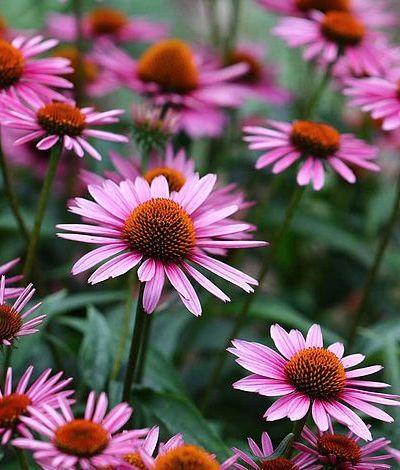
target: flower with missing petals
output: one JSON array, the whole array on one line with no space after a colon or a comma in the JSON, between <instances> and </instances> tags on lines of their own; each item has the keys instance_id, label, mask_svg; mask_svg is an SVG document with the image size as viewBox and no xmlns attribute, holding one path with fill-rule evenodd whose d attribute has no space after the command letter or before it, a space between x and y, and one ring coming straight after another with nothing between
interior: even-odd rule
<instances>
[{"instance_id":1,"label":"flower with missing petals","mask_svg":"<svg viewBox=\"0 0 400 470\"><path fill-rule=\"evenodd\" d=\"M371 440L372 436L367 426L350 406L374 418L387 422L393 422L393 417L370 403L379 403L384 405L399 406L398 396L364 390L369 387L375 388L388 387L385 383L361 380L358 378L378 372L383 368L377 365L350 370L346 370L361 363L365 359L361 353L344 356L344 346L340 343L331 344L327 349L323 345L322 331L318 325L313 325L309 330L306 338L297 330L292 330L288 333L277 324L271 327L271 336L279 353L264 345L240 340L233 340L233 347L228 350L237 357L236 362L253 374L235 383L234 388L241 390L255 392L264 396L281 396L264 414L268 422L287 417L292 421L303 419L311 409L313 419L320 431L328 431L331 417L345 425L356 435L366 440Z\"/></svg>"},{"instance_id":2,"label":"flower with missing petals","mask_svg":"<svg viewBox=\"0 0 400 470\"><path fill-rule=\"evenodd\" d=\"M17 297L23 292L24 288L12 287L5 287L3 295L3 301L8 299L12 299ZM0 266L0 276L4 275L16 265L20 262L20 258L16 258ZM16 282L20 281L23 277L22 275L18 275L10 277L6 277L5 284L7 286Z\"/></svg>"},{"instance_id":3,"label":"flower with missing petals","mask_svg":"<svg viewBox=\"0 0 400 470\"><path fill-rule=\"evenodd\" d=\"M297 174L297 181L299 185L304 186L312 182L315 190L319 190L323 187L325 179L324 172L325 167L329 167L349 183L353 183L357 180L352 168L360 167L372 171L378 171L379 167L372 161L376 158L377 149L361 140L356 138L350 134L341 134L334 128L326 124L309 121L298 120L291 123L272 121L267 121L267 127L255 126L247 126L243 129L247 134L244 139L248 143L251 150L260 150L265 152L259 157L255 168L260 169L273 164L272 172L276 174L282 172L295 163L300 163L300 168Z\"/></svg>"}]
</instances>

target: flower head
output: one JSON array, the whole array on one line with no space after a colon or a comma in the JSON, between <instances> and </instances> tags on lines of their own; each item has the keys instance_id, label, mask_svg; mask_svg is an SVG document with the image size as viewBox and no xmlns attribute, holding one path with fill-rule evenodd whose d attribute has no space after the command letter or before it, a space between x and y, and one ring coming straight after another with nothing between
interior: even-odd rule
<instances>
[{"instance_id":1,"label":"flower head","mask_svg":"<svg viewBox=\"0 0 400 470\"><path fill-rule=\"evenodd\" d=\"M372 171L378 171L379 167L373 161L376 157L377 149L349 134L341 134L334 128L326 124L309 121L298 120L291 124L277 121L267 121L268 127L254 126L248 126L243 129L247 134L244 139L249 143L249 148L253 150L265 150L256 163L256 168L260 169L273 164L273 173L280 173L297 162L301 164L297 176L298 185L307 185L312 181L315 190L319 190L323 187L325 179L323 167L328 166L348 182L353 184L357 179L351 167L360 167Z\"/></svg>"},{"instance_id":2,"label":"flower head","mask_svg":"<svg viewBox=\"0 0 400 470\"><path fill-rule=\"evenodd\" d=\"M187 179L179 192L170 191L167 179L163 176L155 177L150 184L139 176L134 182L127 180L118 185L108 179L102 186L92 185L88 189L95 202L77 197L69 209L95 225L68 224L57 227L74 233L69 234L61 233L60 237L87 243L95 243L103 246L84 256L72 268L73 275L83 272L99 263L104 263L88 279L93 284L124 274L141 263L138 273L139 280L145 283L143 302L144 309L149 313L153 312L159 301L166 276L177 291L184 304L195 315L201 315L201 306L197 295L185 272L195 279L198 283L223 301L229 301L228 297L214 284L196 269L193 264L200 266L239 286L247 292L253 292L251 285L256 285L258 281L207 255L204 250L264 246L265 242L231 239L230 235L248 230L249 226L242 223L224 224L225 219L240 209L237 205L225 205L217 210L205 207L217 179L213 174L200 178L196 174Z\"/></svg>"},{"instance_id":3,"label":"flower head","mask_svg":"<svg viewBox=\"0 0 400 470\"><path fill-rule=\"evenodd\" d=\"M31 107L26 106L12 99L7 99L4 104L7 104L0 113L3 118L2 125L16 129L21 129L25 131L25 135L16 140L15 145L39 140L36 146L40 150L47 150L60 142L63 147L76 153L79 157L83 157L85 151L96 159L101 160L101 154L88 142L87 138L92 137L115 142L127 142L128 140L125 136L91 128L94 126L105 125L118 122L118 116L123 114L123 110L113 110L105 112L95 112L93 108L78 108L74 102L48 102L40 101Z\"/></svg>"},{"instance_id":4,"label":"flower head","mask_svg":"<svg viewBox=\"0 0 400 470\"><path fill-rule=\"evenodd\" d=\"M19 381L17 387L13 391L12 378L12 369L8 367L4 389L0 397L0 426L1 444L6 444L11 438L16 433L30 439L32 435L23 420L23 418L31 416L32 413L47 405L57 408L59 399L67 399L73 392L73 390L65 390L66 386L73 380L71 378L61 380L62 372L57 373L51 377L51 369L46 370L28 387L29 382L34 368L30 365Z\"/></svg>"},{"instance_id":5,"label":"flower head","mask_svg":"<svg viewBox=\"0 0 400 470\"><path fill-rule=\"evenodd\" d=\"M370 403L376 403L395 406L400 406L397 396L364 390L365 387L388 387L384 383L360 380L358 378L382 370L381 366L373 366L349 370L363 361L365 357L359 353L343 357L344 349L342 343L334 343L326 349L323 345L322 331L318 325L313 325L308 332L306 338L297 330L292 330L288 333L278 325L272 325L271 336L279 353L264 345L238 340L233 341L234 347L228 350L237 357L236 362L254 374L235 383L233 388L255 392L267 396L282 396L264 414L268 422L287 417L293 421L301 420L311 409L314 422L321 431L328 431L331 417L349 427L352 432L364 439L371 440L372 436L367 426L349 406L353 407L377 419L388 422L394 421L388 414Z\"/></svg>"},{"instance_id":6,"label":"flower head","mask_svg":"<svg viewBox=\"0 0 400 470\"><path fill-rule=\"evenodd\" d=\"M145 437L149 429L135 430L118 433L117 432L129 419L133 410L125 403L119 404L107 413L108 401L106 394L102 392L96 401L96 392L91 392L88 398L83 418L75 418L68 403L60 400L60 411L56 411L51 405L44 405L41 410L28 408L31 416L21 418L25 425L48 439L47 441L41 441L30 438L18 438L13 440L12 445L30 450L37 462L46 464L53 468L97 468L121 463L121 456L129 451L135 442L139 444L141 438Z\"/></svg>"},{"instance_id":7,"label":"flower head","mask_svg":"<svg viewBox=\"0 0 400 470\"><path fill-rule=\"evenodd\" d=\"M24 288L10 287L5 287L3 294L3 301L8 299L12 299L17 297L23 292ZM0 266L0 276L4 275L15 266L20 262L20 258L16 258ZM19 281L24 277L21 275L15 275L17 276L7 277L5 283L6 286L14 283Z\"/></svg>"}]
</instances>

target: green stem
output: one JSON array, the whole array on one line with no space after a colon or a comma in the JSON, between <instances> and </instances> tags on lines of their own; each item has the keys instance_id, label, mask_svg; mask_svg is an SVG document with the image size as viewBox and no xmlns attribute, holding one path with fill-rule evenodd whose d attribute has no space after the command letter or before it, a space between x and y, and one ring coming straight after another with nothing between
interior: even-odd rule
<instances>
[{"instance_id":1,"label":"green stem","mask_svg":"<svg viewBox=\"0 0 400 470\"><path fill-rule=\"evenodd\" d=\"M77 27L77 34L76 38L75 45L77 51L77 55L76 74L77 78L74 89L76 101L78 106L82 105L83 100L85 95L84 91L85 85L84 81L85 81L83 61L84 55L84 44L82 28L82 0L73 0L72 4L73 10L74 15Z\"/></svg>"},{"instance_id":2,"label":"green stem","mask_svg":"<svg viewBox=\"0 0 400 470\"><path fill-rule=\"evenodd\" d=\"M396 194L391 213L382 237L380 240L373 262L367 274L360 302L353 320L349 333L347 343L347 348L351 350L356 337L358 327L361 321L364 312L367 309L372 292L379 273L380 268L388 245L395 226L398 221L400 214L400 175L399 173L397 184Z\"/></svg>"},{"instance_id":3,"label":"green stem","mask_svg":"<svg viewBox=\"0 0 400 470\"><path fill-rule=\"evenodd\" d=\"M41 228L48 202L50 192L62 151L62 145L55 145L52 149L46 175L39 198L38 207L32 232L30 237L23 273L25 280L29 279L35 261L37 245L40 237Z\"/></svg>"},{"instance_id":4,"label":"green stem","mask_svg":"<svg viewBox=\"0 0 400 470\"><path fill-rule=\"evenodd\" d=\"M27 240L29 240L29 232L26 226L20 211L19 206L18 200L15 192L9 168L5 157L1 148L0 149L0 165L3 178L4 182L4 186L5 192L9 202L10 206L15 218L22 236Z\"/></svg>"},{"instance_id":5,"label":"green stem","mask_svg":"<svg viewBox=\"0 0 400 470\"><path fill-rule=\"evenodd\" d=\"M144 328L143 338L140 350L137 370L135 374L134 381L135 383L140 384L143 378L145 368L145 364L149 345L151 332L151 326L153 315L146 315L145 321Z\"/></svg>"},{"instance_id":6,"label":"green stem","mask_svg":"<svg viewBox=\"0 0 400 470\"><path fill-rule=\"evenodd\" d=\"M22 449L15 447L14 448L17 458L19 465L22 470L29 470L30 467L29 464L28 460L25 453Z\"/></svg>"},{"instance_id":7,"label":"green stem","mask_svg":"<svg viewBox=\"0 0 400 470\"><path fill-rule=\"evenodd\" d=\"M286 450L285 457L288 459L290 459L294 450L293 445L295 442L299 440L302 432L307 421L310 411L308 411L305 416L301 419L299 420L294 422L292 430L292 434L294 435L293 442L293 444Z\"/></svg>"},{"instance_id":8,"label":"green stem","mask_svg":"<svg viewBox=\"0 0 400 470\"><path fill-rule=\"evenodd\" d=\"M305 109L304 116L305 119L310 119L314 116L317 106L319 103L328 84L332 74L332 70L336 62L331 62L327 67L325 71L319 84L312 95Z\"/></svg>"},{"instance_id":9,"label":"green stem","mask_svg":"<svg viewBox=\"0 0 400 470\"><path fill-rule=\"evenodd\" d=\"M142 344L147 314L146 313L143 308L143 301L144 283L140 283L139 293L137 301L134 329L132 336L131 344L127 366L123 389L122 401L129 403L130 402L131 390L134 378L137 373L137 369L140 357L139 353L141 344Z\"/></svg>"},{"instance_id":10,"label":"green stem","mask_svg":"<svg viewBox=\"0 0 400 470\"><path fill-rule=\"evenodd\" d=\"M13 343L12 345L6 347L4 346L2 348L6 348L4 353L4 349L3 350L4 358L3 369L1 377L1 383L4 390L7 372L7 371L11 364L11 360L13 347Z\"/></svg>"},{"instance_id":11,"label":"green stem","mask_svg":"<svg viewBox=\"0 0 400 470\"><path fill-rule=\"evenodd\" d=\"M231 19L230 24L227 35L225 39L224 49L223 54L224 60L228 59L229 55L235 47L237 41L239 28L241 7L241 0L231 0Z\"/></svg>"},{"instance_id":12,"label":"green stem","mask_svg":"<svg viewBox=\"0 0 400 470\"><path fill-rule=\"evenodd\" d=\"M208 22L210 26L210 41L214 47L218 48L220 45L221 37L220 33L220 29L218 21L219 16L217 10L217 0L204 0L205 8Z\"/></svg>"},{"instance_id":13,"label":"green stem","mask_svg":"<svg viewBox=\"0 0 400 470\"><path fill-rule=\"evenodd\" d=\"M231 345L231 341L238 335L249 313L250 309L260 290L258 288L253 295L247 296L242 308L235 320L231 331L223 347L219 353L214 368L212 372L200 407L203 411L207 408L211 395L218 384L224 365L227 356L226 349ZM296 209L304 193L305 187L297 187L287 207L284 218L276 233L272 246L269 252L269 256L266 256L260 270L259 274L257 278L260 286L268 273L281 242L292 220Z\"/></svg>"}]
</instances>

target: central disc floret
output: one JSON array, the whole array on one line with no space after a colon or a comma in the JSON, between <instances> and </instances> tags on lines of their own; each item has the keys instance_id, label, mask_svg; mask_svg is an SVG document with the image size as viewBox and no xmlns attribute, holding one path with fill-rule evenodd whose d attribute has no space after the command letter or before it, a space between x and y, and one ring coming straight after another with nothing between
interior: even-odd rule
<instances>
[{"instance_id":1,"label":"central disc floret","mask_svg":"<svg viewBox=\"0 0 400 470\"><path fill-rule=\"evenodd\" d=\"M0 39L0 89L6 89L15 84L19 80L23 73L24 67L24 58L22 53L16 48L6 41Z\"/></svg>"},{"instance_id":2,"label":"central disc floret","mask_svg":"<svg viewBox=\"0 0 400 470\"><path fill-rule=\"evenodd\" d=\"M261 462L263 470L298 470L298 467L295 465L289 460L285 458L281 457L271 460L266 460Z\"/></svg>"},{"instance_id":3,"label":"central disc floret","mask_svg":"<svg viewBox=\"0 0 400 470\"><path fill-rule=\"evenodd\" d=\"M349 11L350 7L350 0L295 0L296 7L300 10L306 12L313 10L318 10L324 12L324 13L332 10L339 11Z\"/></svg>"},{"instance_id":4,"label":"central disc floret","mask_svg":"<svg viewBox=\"0 0 400 470\"><path fill-rule=\"evenodd\" d=\"M164 92L170 92L185 93L193 90L197 88L199 80L199 75L193 54L190 49L184 42L174 39L168 39L160 42L152 46L143 54L138 63L138 73L140 78L146 82L156 82Z\"/></svg>"},{"instance_id":5,"label":"central disc floret","mask_svg":"<svg viewBox=\"0 0 400 470\"><path fill-rule=\"evenodd\" d=\"M109 440L108 432L99 424L85 419L76 419L61 426L55 431L54 438L54 444L58 449L67 454L82 457L91 457L99 453L107 447Z\"/></svg>"},{"instance_id":6,"label":"central disc floret","mask_svg":"<svg viewBox=\"0 0 400 470\"><path fill-rule=\"evenodd\" d=\"M7 395L0 398L0 428L12 428L18 423L20 416L27 414L27 407L31 405L31 401L27 395L21 394L14 393L14 394Z\"/></svg>"},{"instance_id":7,"label":"central disc floret","mask_svg":"<svg viewBox=\"0 0 400 470\"><path fill-rule=\"evenodd\" d=\"M185 259L195 246L195 231L193 223L190 217L184 209L177 203L169 199L161 198L157 198L145 202L136 207L125 222L123 229L124 236L132 249L142 254L147 258L155 259L167 263L179 263Z\"/></svg>"},{"instance_id":8,"label":"central disc floret","mask_svg":"<svg viewBox=\"0 0 400 470\"><path fill-rule=\"evenodd\" d=\"M193 470L220 470L220 466L212 456L198 447L193 445L184 445L171 450L165 454L158 457L155 463L154 470L184 470L188 469Z\"/></svg>"},{"instance_id":9,"label":"central disc floret","mask_svg":"<svg viewBox=\"0 0 400 470\"><path fill-rule=\"evenodd\" d=\"M262 76L262 67L260 63L256 59L256 58L244 51L237 50L232 52L229 56L227 60L227 65L232 65L240 63L244 63L248 66L248 70L246 73L239 77L239 79L241 82L253 84L258 82Z\"/></svg>"},{"instance_id":10,"label":"central disc floret","mask_svg":"<svg viewBox=\"0 0 400 470\"><path fill-rule=\"evenodd\" d=\"M0 340L8 340L13 339L20 329L22 325L22 321L21 316L18 312L11 307L3 303L0 307Z\"/></svg>"},{"instance_id":11,"label":"central disc floret","mask_svg":"<svg viewBox=\"0 0 400 470\"><path fill-rule=\"evenodd\" d=\"M285 371L288 381L299 391L307 395L312 399L320 399L327 400L336 398L343 389L345 385L346 376L344 367L336 355L325 348L318 348L314 347L301 350L291 357L285 366Z\"/></svg>"},{"instance_id":12,"label":"central disc floret","mask_svg":"<svg viewBox=\"0 0 400 470\"><path fill-rule=\"evenodd\" d=\"M309 121L302 121L300 120L293 123L292 131L290 137L292 144L296 146L299 150L307 155L314 156L318 158L324 158L333 154L340 149L340 134L332 127L328 125Z\"/></svg>"},{"instance_id":13,"label":"central disc floret","mask_svg":"<svg viewBox=\"0 0 400 470\"><path fill-rule=\"evenodd\" d=\"M342 435L331 435L327 434L320 437L318 443L318 452L322 455L327 457L334 456L337 463L347 463L356 464L360 461L362 454L361 449L354 440Z\"/></svg>"},{"instance_id":14,"label":"central disc floret","mask_svg":"<svg viewBox=\"0 0 400 470\"><path fill-rule=\"evenodd\" d=\"M124 13L118 10L111 8L105 7L101 7L94 10L90 13L88 18L91 29L93 33L97 35L110 34L116 33L120 29L127 24L128 21Z\"/></svg>"},{"instance_id":15,"label":"central disc floret","mask_svg":"<svg viewBox=\"0 0 400 470\"><path fill-rule=\"evenodd\" d=\"M322 32L326 38L343 46L356 46L362 41L366 34L365 26L355 17L349 13L338 11L329 11L326 15L321 25Z\"/></svg>"},{"instance_id":16,"label":"central disc floret","mask_svg":"<svg viewBox=\"0 0 400 470\"><path fill-rule=\"evenodd\" d=\"M143 461L139 454L140 453L134 452L136 453L127 454L123 456L124 461L128 463L133 466L136 470L147 470L148 468Z\"/></svg>"},{"instance_id":17,"label":"central disc floret","mask_svg":"<svg viewBox=\"0 0 400 470\"><path fill-rule=\"evenodd\" d=\"M154 168L148 171L144 176L144 177L149 184L158 176L164 176L167 180L169 187L170 191L179 191L185 183L185 177L178 171L172 168L164 167L157 167L159 168Z\"/></svg>"},{"instance_id":18,"label":"central disc floret","mask_svg":"<svg viewBox=\"0 0 400 470\"><path fill-rule=\"evenodd\" d=\"M67 103L55 102L41 107L37 112L37 118L40 125L49 134L54 135L65 136L63 135L76 136L81 135L82 131L84 130L86 121L85 116L80 110L80 109Z\"/></svg>"}]
</instances>

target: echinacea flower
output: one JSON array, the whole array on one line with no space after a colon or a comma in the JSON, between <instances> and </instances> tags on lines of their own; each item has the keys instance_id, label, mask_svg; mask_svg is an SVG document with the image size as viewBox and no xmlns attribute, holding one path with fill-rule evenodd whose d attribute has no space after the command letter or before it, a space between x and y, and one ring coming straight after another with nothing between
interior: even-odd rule
<instances>
[{"instance_id":1,"label":"echinacea flower","mask_svg":"<svg viewBox=\"0 0 400 470\"><path fill-rule=\"evenodd\" d=\"M23 292L24 288L12 287L5 287L3 294L3 300L13 299L19 296ZM20 258L16 258L0 266L0 276L4 275L20 262ZM20 281L24 277L21 275L15 275L17 276L7 277L5 283L6 286L14 283Z\"/></svg>"},{"instance_id":2,"label":"echinacea flower","mask_svg":"<svg viewBox=\"0 0 400 470\"><path fill-rule=\"evenodd\" d=\"M129 17L122 11L114 8L99 6L91 11L83 17L82 22L83 37L90 39L97 39L105 37L116 42L149 42L165 38L168 32L168 28L164 23L151 21L140 17ZM78 36L76 18L72 15L56 13L51 13L47 19L47 31L50 36L56 37L66 42L74 42Z\"/></svg>"},{"instance_id":3,"label":"echinacea flower","mask_svg":"<svg viewBox=\"0 0 400 470\"><path fill-rule=\"evenodd\" d=\"M44 405L41 410L28 407L30 416L20 418L22 422L32 430L47 438L47 442L30 438L17 438L12 441L12 445L32 451L36 462L47 464L51 468L73 469L78 468L86 469L102 467L121 463L121 456L130 451L133 442L139 442L147 433L149 429L134 430L117 433L129 419L132 413L132 408L125 403L120 403L107 413L108 401L106 394L102 392L96 400L96 395L93 391L89 394L83 418L75 418L70 406L66 401L60 400L60 411L56 411L51 405Z\"/></svg>"},{"instance_id":4,"label":"echinacea flower","mask_svg":"<svg viewBox=\"0 0 400 470\"><path fill-rule=\"evenodd\" d=\"M309 461L309 456L302 454L300 454L290 459L282 456L271 458L274 452L273 444L267 432L263 432L261 439L261 446L260 448L252 438L248 438L248 443L251 451L254 457L251 457L240 449L234 448L233 450L238 460L242 460L249 467L245 467L240 463L236 463L232 466L238 470L245 470L248 468L256 470L299 470L305 468L305 463Z\"/></svg>"},{"instance_id":5,"label":"echinacea flower","mask_svg":"<svg viewBox=\"0 0 400 470\"><path fill-rule=\"evenodd\" d=\"M10 42L0 38L0 103L3 103L4 96L13 97L17 96L30 104L36 104L39 97L47 99L64 100L63 95L53 89L54 87L63 89L68 88L72 88L72 84L61 76L71 72L72 70L67 59L55 57L38 59L36 56L52 48L59 42L55 39L43 40L43 36L35 36L31 38L17 37Z\"/></svg>"},{"instance_id":6,"label":"echinacea flower","mask_svg":"<svg viewBox=\"0 0 400 470\"><path fill-rule=\"evenodd\" d=\"M228 265L207 255L204 250L215 249L249 248L266 245L265 241L231 240L230 235L248 230L248 224L242 223L224 225L224 220L239 210L237 205L224 206L217 210L204 208L216 182L216 176L210 174L200 178L196 174L188 178L179 192L170 192L167 178L158 175L150 184L139 176L134 182L127 180L117 184L108 179L102 186L92 185L88 189L95 202L76 197L69 210L94 224L61 224L57 227L73 233L59 233L60 237L85 243L95 243L101 246L81 258L72 268L72 273L76 275L98 264L103 263L89 278L90 283L95 284L126 273L140 263L138 274L139 280L144 283L143 307L148 314L154 311L159 301L166 276L178 293L185 306L195 315L201 315L200 301L185 272L215 296L226 302L230 299L192 264L202 267L237 285L249 293L253 291L252 285L258 285L256 280Z\"/></svg>"},{"instance_id":7,"label":"echinacea flower","mask_svg":"<svg viewBox=\"0 0 400 470\"><path fill-rule=\"evenodd\" d=\"M306 47L303 57L307 60L318 60L325 67L338 61L344 63L350 72L358 76L364 73L371 75L376 75L386 68L386 57L381 55L381 44L385 38L377 32L370 31L362 21L350 13L339 11L330 11L325 14L314 10L308 18L284 17L274 29L274 34L286 41L289 47Z\"/></svg>"},{"instance_id":8,"label":"echinacea flower","mask_svg":"<svg viewBox=\"0 0 400 470\"><path fill-rule=\"evenodd\" d=\"M12 368L8 368L4 388L0 396L0 430L1 442L4 446L12 437L16 433L27 438L28 440L32 438L32 434L21 418L30 416L32 411L40 409L46 405L58 407L58 399L66 399L75 392L72 390L65 390L66 386L72 381L72 378L64 379L60 380L63 374L62 371L50 377L51 369L47 369L28 387L29 382L33 371L33 367L29 366L21 378L13 392L12 377Z\"/></svg>"},{"instance_id":9,"label":"echinacea flower","mask_svg":"<svg viewBox=\"0 0 400 470\"><path fill-rule=\"evenodd\" d=\"M349 183L353 183L357 180L352 168L360 167L372 171L379 171L379 167L372 160L376 159L377 149L350 134L340 134L334 127L321 123L300 120L288 123L269 120L266 127L258 126L246 126L244 130L247 134L244 138L251 150L259 150L266 151L257 159L256 168L259 169L274 164L272 171L275 175L282 172L295 163L300 163L300 168L297 174L297 183L302 186L307 185L312 181L315 190L319 190L323 187L325 179L324 172L325 165L329 167Z\"/></svg>"},{"instance_id":10,"label":"echinacea flower","mask_svg":"<svg viewBox=\"0 0 400 470\"><path fill-rule=\"evenodd\" d=\"M248 66L242 63L222 68L216 68L204 67L201 60L184 41L176 39L168 39L154 44L144 52L138 60L133 59L126 53L111 44L99 49L97 59L105 68L116 76L120 84L148 98L155 106L164 107L171 107L179 114L178 129L182 130L192 137L211 136L219 136L223 130L224 120L223 108L235 108L240 106L247 95L247 89L233 81L247 72Z\"/></svg>"},{"instance_id":11,"label":"echinacea flower","mask_svg":"<svg viewBox=\"0 0 400 470\"><path fill-rule=\"evenodd\" d=\"M304 455L309 457L308 464L301 468L313 470L321 470L327 467L343 470L391 469L390 465L381 462L391 458L391 454L377 455L371 455L389 445L391 441L383 437L372 441L364 445L360 445L360 438L356 436L351 432L345 435L335 433L331 427L328 432L315 434L306 426L303 430L302 437L308 444L304 444L299 442L294 444L294 447Z\"/></svg>"},{"instance_id":12,"label":"echinacea flower","mask_svg":"<svg viewBox=\"0 0 400 470\"><path fill-rule=\"evenodd\" d=\"M91 128L94 126L105 125L118 122L118 118L124 111L119 109L103 112L95 112L92 107L78 108L73 101L65 102L49 102L39 101L36 105L29 107L13 99L6 99L4 103L4 107L0 112L3 119L2 126L25 130L25 135L16 140L15 145L38 141L36 146L40 150L48 150L60 142L65 149L70 150L80 157L86 152L96 159L101 160L101 154L86 140L91 137L114 142L127 142L128 138L122 135Z\"/></svg>"},{"instance_id":13,"label":"echinacea flower","mask_svg":"<svg viewBox=\"0 0 400 470\"><path fill-rule=\"evenodd\" d=\"M23 313L24 308L33 296L35 292L32 284L29 284L18 296L14 303L11 305L5 302L6 284L6 279L4 275L2 275L0 281L0 344L10 347L14 340L19 337L33 334L38 331L36 327L41 324L46 315L45 314L37 316L30 320L26 321L27 317L31 316L41 306L41 302L35 305Z\"/></svg>"},{"instance_id":14,"label":"echinacea flower","mask_svg":"<svg viewBox=\"0 0 400 470\"><path fill-rule=\"evenodd\" d=\"M387 450L389 452L393 459L400 463L400 450L395 449L390 447L388 447Z\"/></svg>"},{"instance_id":15,"label":"echinacea flower","mask_svg":"<svg viewBox=\"0 0 400 470\"><path fill-rule=\"evenodd\" d=\"M321 328L314 324L309 330L306 338L297 330L292 330L288 333L278 324L271 326L271 337L279 353L261 344L238 340L233 340L233 347L228 350L237 357L236 362L254 374L235 382L234 388L241 390L255 392L265 396L281 396L263 415L269 422L286 417L293 421L303 419L311 409L312 417L320 431L328 431L331 417L345 425L355 434L366 440L372 440L371 433L366 425L350 406L374 418L387 422L393 422L392 417L372 404L377 403L385 405L400 406L397 396L364 390L365 387L377 388L390 386L379 382L359 380L359 378L380 371L382 367L377 365L351 370L346 370L361 363L365 357L361 354L354 354L343 357L344 347L341 343L335 343L324 349Z\"/></svg>"}]
</instances>

